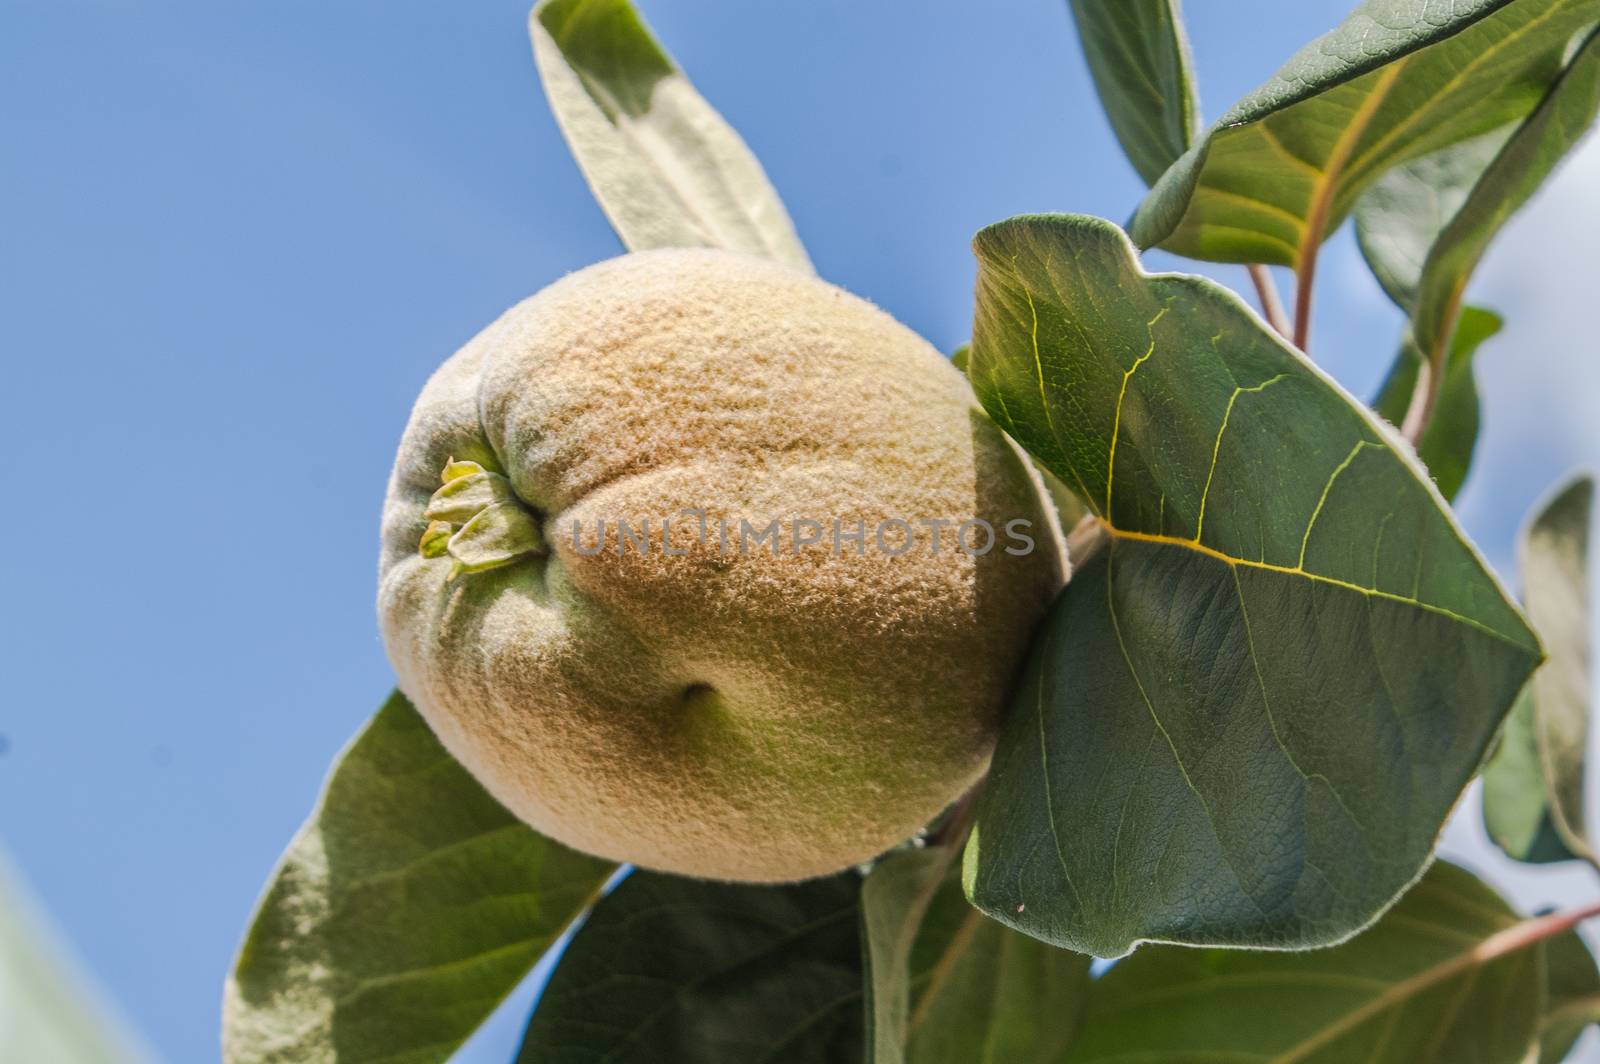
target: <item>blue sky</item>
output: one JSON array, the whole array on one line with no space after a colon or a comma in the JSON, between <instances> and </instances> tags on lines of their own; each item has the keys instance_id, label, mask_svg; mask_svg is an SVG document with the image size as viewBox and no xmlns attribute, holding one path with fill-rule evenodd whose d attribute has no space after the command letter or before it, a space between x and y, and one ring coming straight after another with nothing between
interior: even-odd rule
<instances>
[{"instance_id":1,"label":"blue sky","mask_svg":"<svg viewBox=\"0 0 1600 1064\"><path fill-rule=\"evenodd\" d=\"M35 501L16 508L0 571L10 604L0 626L0 838L97 979L165 1060L214 1060L220 983L262 879L311 803L329 760L392 686L373 620L377 514L394 446L418 387L441 360L507 306L558 277L620 250L568 155L540 94L524 31L524 1L279 3L4 0L0 28L0 347L8 372L0 412L14 486ZM1100 118L1062 0L936 3L644 0L644 11L704 93L728 115L763 159L822 275L876 301L948 351L965 339L971 315L971 233L1019 211L1070 210L1126 218L1142 189ZM1593 248L1600 244L1600 155L1591 147L1514 229L1484 272L1477 295L1506 314L1510 326L1480 358L1487 395L1486 459L1461 499L1464 520L1500 565L1524 510L1568 466L1599 462L1600 364L1592 337ZM1211 118L1344 12L1339 1L1204 0L1188 12L1206 112ZM1390 357L1400 322L1357 261L1346 233L1328 251L1313 350L1355 392L1369 393ZM1563 875L1516 876L1485 855L1469 824L1448 839L1531 906L1586 887ZM466 1055L501 1062L516 1038L513 1010Z\"/></svg>"}]
</instances>

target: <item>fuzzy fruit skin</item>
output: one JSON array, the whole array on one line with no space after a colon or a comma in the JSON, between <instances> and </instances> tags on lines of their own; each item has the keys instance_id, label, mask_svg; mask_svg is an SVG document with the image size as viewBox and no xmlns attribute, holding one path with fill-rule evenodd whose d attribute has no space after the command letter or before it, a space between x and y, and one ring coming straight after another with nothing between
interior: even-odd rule
<instances>
[{"instance_id":1,"label":"fuzzy fruit skin","mask_svg":"<svg viewBox=\"0 0 1600 1064\"><path fill-rule=\"evenodd\" d=\"M915 832L982 775L1031 632L1065 578L1059 532L1028 463L978 409L966 380L928 343L867 302L809 276L745 255L698 249L639 252L579 270L512 309L445 363L424 388L403 437L385 506L379 600L382 634L401 686L449 749L507 807L537 830L576 849L662 871L723 880L784 881L826 874L871 858ZM550 553L484 572L451 575L451 559L420 556L425 509L451 457L505 473L521 502L538 516ZM717 518L761 528L777 517L789 545L795 517L868 523L867 555L817 548L718 555ZM951 530L970 517L1029 520L1037 549L1021 557L995 549L978 558L950 547ZM916 549L895 558L873 547L872 531L883 518L950 520L937 554L922 527ZM616 553L616 520L650 521L650 549ZM710 532L698 546L685 508L705 510ZM673 556L662 553L661 517L673 518ZM594 556L596 526L607 521L607 548Z\"/></svg>"}]
</instances>

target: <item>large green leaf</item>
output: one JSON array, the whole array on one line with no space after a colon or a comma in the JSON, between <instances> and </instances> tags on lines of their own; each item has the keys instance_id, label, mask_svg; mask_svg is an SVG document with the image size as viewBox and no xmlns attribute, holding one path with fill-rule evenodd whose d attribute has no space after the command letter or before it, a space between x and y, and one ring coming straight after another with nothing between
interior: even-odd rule
<instances>
[{"instance_id":1,"label":"large green leaf","mask_svg":"<svg viewBox=\"0 0 1600 1064\"><path fill-rule=\"evenodd\" d=\"M1536 944L1482 962L1474 954L1489 938L1518 922L1516 915L1490 889L1461 869L1440 863L1376 925L1348 943L1331 950L1289 955L1162 948L1143 949L1105 974L1092 991L1083 1031L1066 1064L1201 1061L1244 1061L1283 1064L1521 1064L1535 1038L1541 1003L1541 951Z\"/></svg>"},{"instance_id":2,"label":"large green leaf","mask_svg":"<svg viewBox=\"0 0 1600 1064\"><path fill-rule=\"evenodd\" d=\"M1375 918L1422 870L1437 832L1541 654L1536 640L1403 445L1379 421L1256 319L1233 294L1198 276L1144 274L1120 229L1099 219L1058 215L1011 219L978 234L979 283L970 375L986 408L1011 435L1074 488L1101 519L1104 547L1082 557L1039 638L999 745L965 860L968 893L985 912L1023 931L1084 952L1117 956L1142 940L1296 948L1338 942Z\"/></svg>"},{"instance_id":3,"label":"large green leaf","mask_svg":"<svg viewBox=\"0 0 1600 1064\"><path fill-rule=\"evenodd\" d=\"M404 697L396 692L342 755L313 814L291 844L260 903L225 991L224 1057L228 1064L429 1064L445 1061L520 980L564 929L592 903L616 866L566 849L531 831L495 802L444 749Z\"/></svg>"},{"instance_id":4,"label":"large green leaf","mask_svg":"<svg viewBox=\"0 0 1600 1064\"><path fill-rule=\"evenodd\" d=\"M22 1064L133 1064L145 1057L106 1014L65 958L59 945L45 932L46 923L23 890L4 853L0 851L0 1060Z\"/></svg>"},{"instance_id":5,"label":"large green leaf","mask_svg":"<svg viewBox=\"0 0 1600 1064\"><path fill-rule=\"evenodd\" d=\"M1154 183L1189 147L1196 131L1198 109L1188 48L1177 0L1070 0L1080 42L1109 122L1134 168L1147 183Z\"/></svg>"},{"instance_id":6,"label":"large green leaf","mask_svg":"<svg viewBox=\"0 0 1600 1064\"><path fill-rule=\"evenodd\" d=\"M782 887L708 882L635 871L593 911L570 945L532 1016L518 1060L522 1064L844 1064L863 1059L862 950L858 929L861 877L854 872Z\"/></svg>"},{"instance_id":7,"label":"large green leaf","mask_svg":"<svg viewBox=\"0 0 1600 1064\"><path fill-rule=\"evenodd\" d=\"M1526 608L1549 653L1549 660L1533 677L1534 733L1554 824L1571 850L1586 854L1591 848L1586 831L1584 783L1591 696L1588 547L1595 484L1587 475L1569 482L1542 507L1523 534L1521 560Z\"/></svg>"},{"instance_id":8,"label":"large green leaf","mask_svg":"<svg viewBox=\"0 0 1600 1064\"><path fill-rule=\"evenodd\" d=\"M1546 1000L1540 1023L1540 1045L1539 1064L1557 1064L1564 1060L1585 1028L1600 1021L1600 969L1584 940L1575 931L1550 939L1544 947Z\"/></svg>"},{"instance_id":9,"label":"large green leaf","mask_svg":"<svg viewBox=\"0 0 1600 1064\"><path fill-rule=\"evenodd\" d=\"M595 195L625 245L632 251L663 247L716 247L769 257L808 271L812 268L787 213L756 157L715 109L706 102L651 35L629 0L540 0L529 17L533 51L553 111Z\"/></svg>"},{"instance_id":10,"label":"large green leaf","mask_svg":"<svg viewBox=\"0 0 1600 1064\"><path fill-rule=\"evenodd\" d=\"M1490 131L1527 113L1543 95L1573 35L1600 19L1600 0L1463 0L1445 6L1431 0L1367 0L1340 25L1299 52L1264 85L1236 104L1161 178L1140 207L1130 227L1136 242L1214 261L1275 263L1301 268L1375 178L1393 166Z\"/></svg>"},{"instance_id":11,"label":"large green leaf","mask_svg":"<svg viewBox=\"0 0 1600 1064\"><path fill-rule=\"evenodd\" d=\"M1447 501L1453 499L1462 486L1471 467L1480 425L1480 405L1473 361L1482 343L1502 330L1503 320L1495 312L1470 306L1463 308L1445 364L1445 378L1432 416L1417 447L1418 455ZM1404 418L1419 374L1421 355L1407 339L1372 407L1397 427Z\"/></svg>"}]
</instances>

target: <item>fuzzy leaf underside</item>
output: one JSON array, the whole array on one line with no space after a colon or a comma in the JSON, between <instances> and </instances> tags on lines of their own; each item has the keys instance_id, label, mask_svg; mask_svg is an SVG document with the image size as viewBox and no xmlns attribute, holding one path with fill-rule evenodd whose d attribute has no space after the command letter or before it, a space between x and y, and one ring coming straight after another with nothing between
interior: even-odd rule
<instances>
[{"instance_id":1,"label":"fuzzy leaf underside","mask_svg":"<svg viewBox=\"0 0 1600 1064\"><path fill-rule=\"evenodd\" d=\"M1539 511L1523 534L1520 553L1527 611L1549 650L1549 659L1532 681L1534 732L1554 823L1570 848L1582 853L1590 849L1585 814L1585 768L1592 694L1589 546L1595 485L1589 476L1579 476L1561 488Z\"/></svg>"},{"instance_id":2,"label":"fuzzy leaf underside","mask_svg":"<svg viewBox=\"0 0 1600 1064\"><path fill-rule=\"evenodd\" d=\"M407 700L396 692L338 760L315 811L291 844L260 902L225 991L224 1060L231 1064L442 1064L512 990L569 924L586 910L615 869L613 864L565 849L529 829L493 800L444 749Z\"/></svg>"},{"instance_id":3,"label":"fuzzy leaf underside","mask_svg":"<svg viewBox=\"0 0 1600 1064\"><path fill-rule=\"evenodd\" d=\"M632 251L669 247L714 247L768 257L810 273L811 265L783 205L755 155L719 113L705 101L654 38L629 0L540 0L528 21L534 54L552 110L585 177L624 245Z\"/></svg>"},{"instance_id":4,"label":"fuzzy leaf underside","mask_svg":"<svg viewBox=\"0 0 1600 1064\"><path fill-rule=\"evenodd\" d=\"M1074 1036L1089 984L1089 957L1047 945L989 919L967 902L960 887L959 864L939 848L895 852L876 865L863 888L863 936L866 947L870 1063L884 1064L1057 1064Z\"/></svg>"}]
</instances>

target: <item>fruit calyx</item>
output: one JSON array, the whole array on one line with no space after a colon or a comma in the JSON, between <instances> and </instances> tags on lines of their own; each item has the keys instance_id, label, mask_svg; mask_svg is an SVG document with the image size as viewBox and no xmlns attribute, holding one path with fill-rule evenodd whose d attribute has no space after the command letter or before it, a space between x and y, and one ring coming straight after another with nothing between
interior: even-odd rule
<instances>
[{"instance_id":1,"label":"fruit calyx","mask_svg":"<svg viewBox=\"0 0 1600 1064\"><path fill-rule=\"evenodd\" d=\"M508 479L471 461L450 458L441 473L442 485L434 494L423 514L429 523L420 540L419 549L424 558L453 558L451 577L490 570L549 553L537 519L516 496Z\"/></svg>"}]
</instances>

